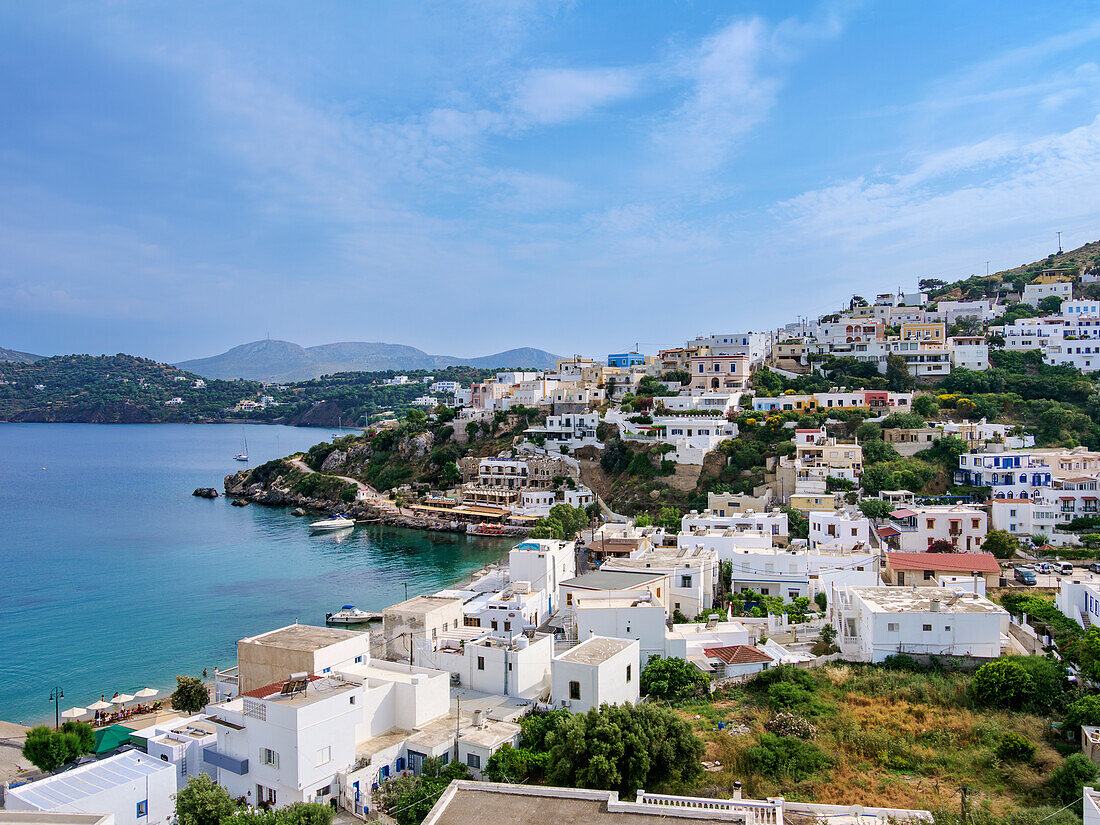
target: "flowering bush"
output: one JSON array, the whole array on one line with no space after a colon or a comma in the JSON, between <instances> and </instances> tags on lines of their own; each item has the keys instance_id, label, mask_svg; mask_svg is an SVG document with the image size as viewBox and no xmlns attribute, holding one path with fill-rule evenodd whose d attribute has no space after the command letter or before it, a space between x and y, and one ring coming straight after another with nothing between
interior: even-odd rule
<instances>
[{"instance_id":1,"label":"flowering bush","mask_svg":"<svg viewBox=\"0 0 1100 825\"><path fill-rule=\"evenodd\" d=\"M784 712L779 712L764 725L769 732L782 736L791 736L801 739L814 739L817 733L817 728L805 718L792 713Z\"/></svg>"}]
</instances>

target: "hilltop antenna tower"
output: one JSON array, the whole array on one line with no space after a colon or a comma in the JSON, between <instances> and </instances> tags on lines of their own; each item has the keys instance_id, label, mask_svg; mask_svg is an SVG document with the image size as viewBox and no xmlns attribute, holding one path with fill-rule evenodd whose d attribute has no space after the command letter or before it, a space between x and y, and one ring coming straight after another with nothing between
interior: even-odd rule
<instances>
[{"instance_id":1,"label":"hilltop antenna tower","mask_svg":"<svg viewBox=\"0 0 1100 825\"><path fill-rule=\"evenodd\" d=\"M1058 254L1062 254L1063 252L1061 241L1061 236L1062 232L1058 230L1057 234L1058 238Z\"/></svg>"}]
</instances>

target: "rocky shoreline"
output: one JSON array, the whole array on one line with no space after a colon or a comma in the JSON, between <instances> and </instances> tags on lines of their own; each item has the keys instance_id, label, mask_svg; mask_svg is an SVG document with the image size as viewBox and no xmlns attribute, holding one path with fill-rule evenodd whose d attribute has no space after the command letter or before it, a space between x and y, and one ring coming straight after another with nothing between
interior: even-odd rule
<instances>
[{"instance_id":1,"label":"rocky shoreline","mask_svg":"<svg viewBox=\"0 0 1100 825\"><path fill-rule=\"evenodd\" d=\"M293 491L287 486L280 484L282 475L266 486L257 482L249 484L249 471L245 470L225 477L224 482L225 495L232 499L267 506L301 509L302 514L333 515L337 514L351 516L354 520L427 531L466 534L466 523L457 521L450 521L424 516L414 516L400 511L394 503L386 501L384 505L372 500L362 500L351 503L307 496Z\"/></svg>"}]
</instances>

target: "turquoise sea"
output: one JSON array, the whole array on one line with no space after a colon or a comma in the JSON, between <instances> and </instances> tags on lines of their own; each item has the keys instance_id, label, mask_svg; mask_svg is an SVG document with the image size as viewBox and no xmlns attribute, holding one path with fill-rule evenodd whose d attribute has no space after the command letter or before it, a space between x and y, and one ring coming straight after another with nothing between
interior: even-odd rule
<instances>
[{"instance_id":1,"label":"turquoise sea","mask_svg":"<svg viewBox=\"0 0 1100 825\"><path fill-rule=\"evenodd\" d=\"M237 639L293 622L323 623L325 613L349 602L365 609L381 609L410 595L437 591L503 555L511 542L373 526L361 527L344 536L308 536L305 522L281 508L231 507L225 497L207 501L190 495L199 485L222 489L223 477L244 466L232 458L241 449L240 425L171 425L0 424L0 719L27 724L54 719L50 693L56 685L64 689L63 709L147 686L170 692L175 675L234 665ZM254 425L246 427L251 466L331 438L330 430Z\"/></svg>"}]
</instances>

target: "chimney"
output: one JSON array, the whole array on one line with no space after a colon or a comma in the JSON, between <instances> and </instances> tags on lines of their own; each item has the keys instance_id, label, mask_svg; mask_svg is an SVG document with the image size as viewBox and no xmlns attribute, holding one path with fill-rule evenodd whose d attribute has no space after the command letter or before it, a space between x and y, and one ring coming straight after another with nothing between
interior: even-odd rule
<instances>
[{"instance_id":1,"label":"chimney","mask_svg":"<svg viewBox=\"0 0 1100 825\"><path fill-rule=\"evenodd\" d=\"M734 786L732 799L738 800L742 799L742 783L739 781L735 781Z\"/></svg>"},{"instance_id":2,"label":"chimney","mask_svg":"<svg viewBox=\"0 0 1100 825\"><path fill-rule=\"evenodd\" d=\"M589 634L589 639L594 638L596 634L595 633L594 629L590 629Z\"/></svg>"},{"instance_id":3,"label":"chimney","mask_svg":"<svg viewBox=\"0 0 1100 825\"><path fill-rule=\"evenodd\" d=\"M930 612L940 612L941 603L938 597L930 600Z\"/></svg>"}]
</instances>

